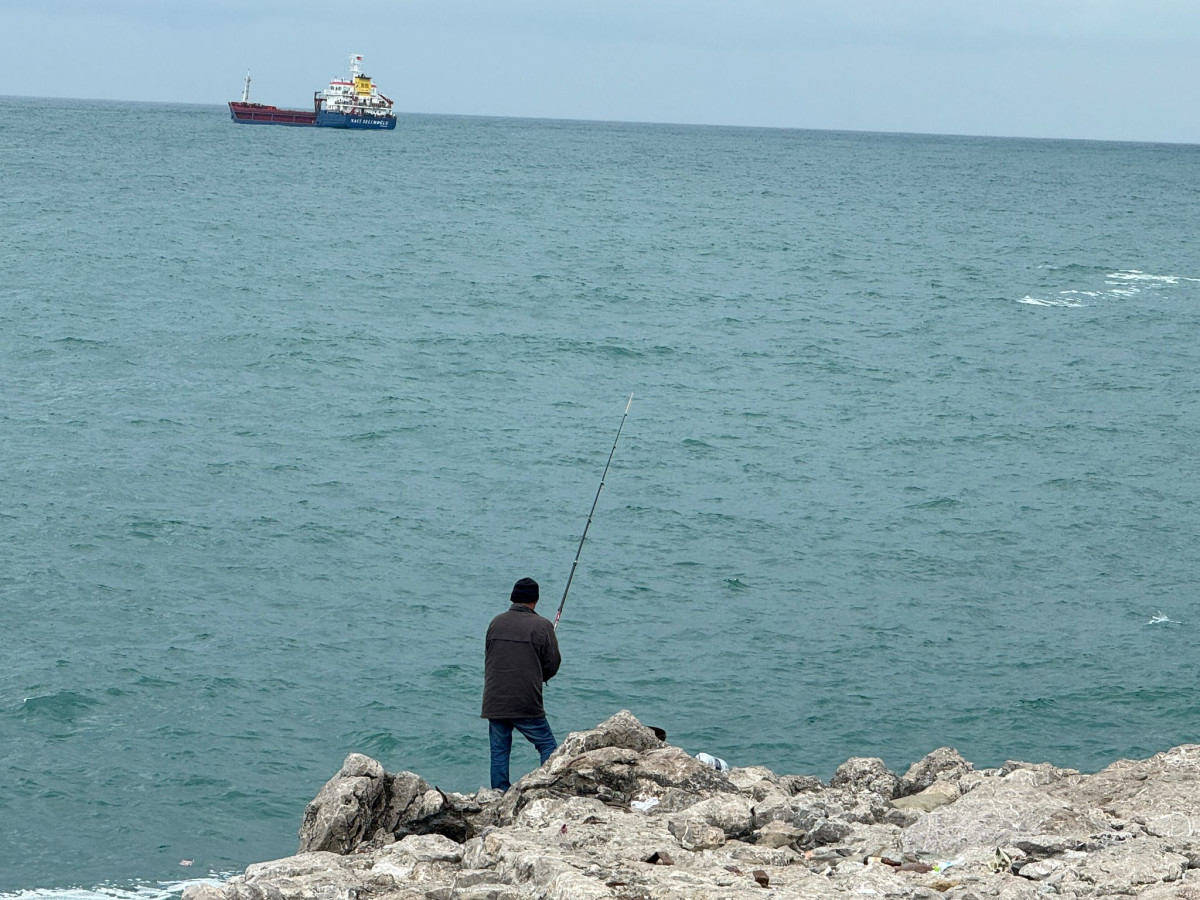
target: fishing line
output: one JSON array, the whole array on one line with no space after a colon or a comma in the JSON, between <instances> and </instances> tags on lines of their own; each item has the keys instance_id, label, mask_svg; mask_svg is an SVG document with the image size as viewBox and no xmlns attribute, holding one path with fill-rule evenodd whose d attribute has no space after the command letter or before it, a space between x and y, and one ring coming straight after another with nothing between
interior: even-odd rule
<instances>
[{"instance_id":1,"label":"fishing line","mask_svg":"<svg viewBox=\"0 0 1200 900\"><path fill-rule=\"evenodd\" d=\"M586 521L565 588L552 626L556 629L561 616L586 537L602 490L605 484L605 480L633 399L633 394L631 393L619 426L594 499Z\"/></svg>"}]
</instances>

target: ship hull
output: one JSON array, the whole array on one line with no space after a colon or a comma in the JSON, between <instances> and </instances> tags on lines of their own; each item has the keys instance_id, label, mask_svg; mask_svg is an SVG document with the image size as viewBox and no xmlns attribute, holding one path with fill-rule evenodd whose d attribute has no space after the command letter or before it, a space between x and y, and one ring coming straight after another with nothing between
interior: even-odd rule
<instances>
[{"instance_id":1,"label":"ship hull","mask_svg":"<svg viewBox=\"0 0 1200 900\"><path fill-rule=\"evenodd\" d=\"M260 104L229 102L232 120L242 124L268 124L294 126L316 126L317 115L315 111L281 109L277 107Z\"/></svg>"},{"instance_id":2,"label":"ship hull","mask_svg":"<svg viewBox=\"0 0 1200 900\"><path fill-rule=\"evenodd\" d=\"M286 109L261 104L230 102L229 106L232 120L242 124L259 124L371 130L390 130L396 127L396 116L367 116L325 111L320 112Z\"/></svg>"},{"instance_id":3,"label":"ship hull","mask_svg":"<svg viewBox=\"0 0 1200 900\"><path fill-rule=\"evenodd\" d=\"M395 115L379 116L357 115L323 110L316 115L316 126L321 127L327 127L374 130L393 130L396 125Z\"/></svg>"}]
</instances>

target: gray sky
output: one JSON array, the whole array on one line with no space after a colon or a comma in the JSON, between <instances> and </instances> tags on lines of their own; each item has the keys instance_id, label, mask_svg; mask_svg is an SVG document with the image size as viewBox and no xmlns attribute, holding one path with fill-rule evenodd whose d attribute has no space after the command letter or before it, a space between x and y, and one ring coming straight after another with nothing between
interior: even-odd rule
<instances>
[{"instance_id":1,"label":"gray sky","mask_svg":"<svg viewBox=\"0 0 1200 900\"><path fill-rule=\"evenodd\" d=\"M52 3L0 0L0 94L13 95L213 103L239 98L246 69L253 74L252 99L279 105L310 106L312 93L345 69L349 52L365 54L365 69L401 110L415 112L1200 143L1200 0L580 0L243 0L56 0Z\"/></svg>"}]
</instances>

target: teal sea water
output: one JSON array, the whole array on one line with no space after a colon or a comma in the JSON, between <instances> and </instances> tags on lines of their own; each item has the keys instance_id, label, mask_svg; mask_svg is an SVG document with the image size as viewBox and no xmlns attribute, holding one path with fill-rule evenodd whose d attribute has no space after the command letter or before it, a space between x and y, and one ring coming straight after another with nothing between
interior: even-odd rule
<instances>
[{"instance_id":1,"label":"teal sea water","mask_svg":"<svg viewBox=\"0 0 1200 900\"><path fill-rule=\"evenodd\" d=\"M558 632L566 663L546 695L560 737L627 707L689 751L826 778L847 756L876 755L898 770L942 744L983 766L1024 758L1089 770L1200 739L1200 555L1200 147L413 116L387 134L235 126L220 107L1 99L0 124L0 897L171 896L181 882L293 852L303 806L353 750L463 792L486 782L486 733L478 714L483 632L518 576L535 576L553 613L629 393L635 395ZM535 765L532 748L517 746L514 775Z\"/></svg>"}]
</instances>

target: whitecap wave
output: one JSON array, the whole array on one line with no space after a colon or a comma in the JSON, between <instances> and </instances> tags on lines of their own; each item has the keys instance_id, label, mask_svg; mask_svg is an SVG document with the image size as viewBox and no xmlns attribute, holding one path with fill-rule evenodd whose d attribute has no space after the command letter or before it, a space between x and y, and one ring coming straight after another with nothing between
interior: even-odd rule
<instances>
[{"instance_id":1,"label":"whitecap wave","mask_svg":"<svg viewBox=\"0 0 1200 900\"><path fill-rule=\"evenodd\" d=\"M1200 277L1154 274L1135 269L1111 271L1103 277L1105 290L1085 289L1070 289L1057 292L1056 296L1050 298L1027 295L1018 302L1030 305L1053 307L1084 307L1092 304L1083 301L1093 301L1104 297L1124 299L1135 297L1144 291L1168 288L1187 282L1200 283Z\"/></svg>"},{"instance_id":2,"label":"whitecap wave","mask_svg":"<svg viewBox=\"0 0 1200 900\"><path fill-rule=\"evenodd\" d=\"M126 885L103 885L91 888L26 889L13 892L0 892L0 900L177 900L187 886L202 884L220 884L223 877L215 875L179 881Z\"/></svg>"},{"instance_id":3,"label":"whitecap wave","mask_svg":"<svg viewBox=\"0 0 1200 900\"><path fill-rule=\"evenodd\" d=\"M1182 280L1196 280L1170 275L1155 275L1136 270L1127 270L1111 273L1105 277L1110 282L1155 282L1167 284L1176 284Z\"/></svg>"},{"instance_id":4,"label":"whitecap wave","mask_svg":"<svg viewBox=\"0 0 1200 900\"><path fill-rule=\"evenodd\" d=\"M1056 307L1079 308L1084 307L1088 304L1065 297L1045 299L1027 295L1017 302L1026 304L1047 307Z\"/></svg>"},{"instance_id":5,"label":"whitecap wave","mask_svg":"<svg viewBox=\"0 0 1200 900\"><path fill-rule=\"evenodd\" d=\"M1200 282L1200 278L1175 275L1160 275L1148 273L1138 270L1122 270L1110 273L1106 277L1106 283L1109 287L1108 294L1118 297L1129 297L1136 296L1145 288L1153 288L1178 285L1182 282Z\"/></svg>"},{"instance_id":6,"label":"whitecap wave","mask_svg":"<svg viewBox=\"0 0 1200 900\"><path fill-rule=\"evenodd\" d=\"M1163 624L1179 625L1184 623L1171 619L1160 611L1155 613L1146 624L1150 625Z\"/></svg>"}]
</instances>

